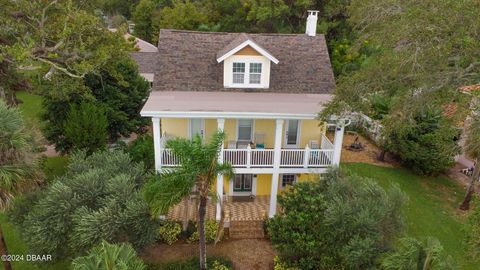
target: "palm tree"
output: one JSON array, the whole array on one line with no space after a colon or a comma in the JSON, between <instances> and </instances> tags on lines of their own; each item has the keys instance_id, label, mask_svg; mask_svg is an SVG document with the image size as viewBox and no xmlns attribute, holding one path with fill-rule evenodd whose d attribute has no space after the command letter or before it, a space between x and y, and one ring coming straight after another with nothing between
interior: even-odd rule
<instances>
[{"instance_id":1,"label":"palm tree","mask_svg":"<svg viewBox=\"0 0 480 270\"><path fill-rule=\"evenodd\" d=\"M110 244L103 240L99 246L92 248L88 255L74 259L72 265L74 270L103 270L118 269L141 270L147 269L142 260L138 258L136 252L130 244L120 243L122 244Z\"/></svg>"},{"instance_id":2,"label":"palm tree","mask_svg":"<svg viewBox=\"0 0 480 270\"><path fill-rule=\"evenodd\" d=\"M34 167L29 160L27 155L29 146L27 134L21 113L17 108L10 107L2 100L0 100L0 209L2 210L6 208L12 200L14 195L25 187L34 180L39 179ZM0 254L8 254L8 250L3 237L3 232L0 225ZM11 269L9 261L3 261L5 269Z\"/></svg>"},{"instance_id":3,"label":"palm tree","mask_svg":"<svg viewBox=\"0 0 480 270\"><path fill-rule=\"evenodd\" d=\"M446 255L442 246L438 240L433 238L427 238L425 242L423 243L413 238L400 238L398 246L396 250L387 254L383 259L381 263L382 269L391 270L414 269L420 270L443 269L455 269L452 258Z\"/></svg>"},{"instance_id":4,"label":"palm tree","mask_svg":"<svg viewBox=\"0 0 480 270\"><path fill-rule=\"evenodd\" d=\"M476 113L472 113L472 118L468 130L467 136L464 147L464 150L467 155L471 157L475 160L475 164L473 172L471 176L470 181L466 194L462 203L460 206L460 210L469 210L470 202L474 193L475 187L475 183L479 180L480 172L480 165L479 161L480 157L480 114Z\"/></svg>"},{"instance_id":5,"label":"palm tree","mask_svg":"<svg viewBox=\"0 0 480 270\"><path fill-rule=\"evenodd\" d=\"M189 195L195 186L199 196L198 216L197 223L199 237L200 269L206 269L206 250L205 227L205 219L208 197L212 186L218 174L229 175L233 175L233 169L229 163L218 163L218 157L226 134L218 130L212 137L208 143L204 143L200 135L196 134L192 140L180 138L170 140L165 144L179 160L180 165L177 167L165 169L145 185L145 196L147 201L150 205L154 214L157 215L166 213L170 207L178 203L184 198Z\"/></svg>"}]
</instances>

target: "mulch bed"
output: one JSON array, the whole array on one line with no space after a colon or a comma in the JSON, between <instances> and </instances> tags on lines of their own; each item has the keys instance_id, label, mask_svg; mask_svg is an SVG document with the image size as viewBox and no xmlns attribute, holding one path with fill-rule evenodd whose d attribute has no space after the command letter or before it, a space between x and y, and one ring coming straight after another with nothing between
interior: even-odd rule
<instances>
[{"instance_id":1,"label":"mulch bed","mask_svg":"<svg viewBox=\"0 0 480 270\"><path fill-rule=\"evenodd\" d=\"M268 240L260 239L231 239L222 241L215 245L211 244L207 245L207 256L219 256L228 257L233 263L234 269L245 270L254 270L273 269L273 258L276 254ZM147 263L161 264L172 261L176 261L188 258L194 256L198 256L198 243L189 243L180 241L170 246L165 244L156 244L149 247L140 255Z\"/></svg>"}]
</instances>

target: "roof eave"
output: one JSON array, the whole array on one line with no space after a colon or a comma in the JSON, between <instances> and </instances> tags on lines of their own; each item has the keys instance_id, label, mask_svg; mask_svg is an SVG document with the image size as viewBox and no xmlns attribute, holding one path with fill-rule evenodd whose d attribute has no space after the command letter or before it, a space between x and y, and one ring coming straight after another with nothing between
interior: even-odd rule
<instances>
[{"instance_id":1,"label":"roof eave","mask_svg":"<svg viewBox=\"0 0 480 270\"><path fill-rule=\"evenodd\" d=\"M291 113L277 113L255 112L229 112L207 111L146 111L142 110L139 114L143 117L173 118L204 118L215 119L219 118L242 119L303 119L301 120L315 119L317 115L316 113L309 114Z\"/></svg>"}]
</instances>

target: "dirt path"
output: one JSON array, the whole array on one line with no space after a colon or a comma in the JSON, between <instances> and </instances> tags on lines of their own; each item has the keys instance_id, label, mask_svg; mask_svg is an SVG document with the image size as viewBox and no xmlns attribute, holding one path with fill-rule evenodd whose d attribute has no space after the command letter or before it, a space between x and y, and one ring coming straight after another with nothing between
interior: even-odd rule
<instances>
[{"instance_id":1,"label":"dirt path","mask_svg":"<svg viewBox=\"0 0 480 270\"><path fill-rule=\"evenodd\" d=\"M235 270L264 270L273 269L273 258L276 254L268 240L260 239L242 239L238 240L225 240L215 245L207 245L207 255L223 256L231 259ZM184 243L179 242L171 246L164 244L157 244L150 247L141 255L146 262L153 263L161 263L179 260L194 256L198 256L198 244L192 244Z\"/></svg>"}]
</instances>

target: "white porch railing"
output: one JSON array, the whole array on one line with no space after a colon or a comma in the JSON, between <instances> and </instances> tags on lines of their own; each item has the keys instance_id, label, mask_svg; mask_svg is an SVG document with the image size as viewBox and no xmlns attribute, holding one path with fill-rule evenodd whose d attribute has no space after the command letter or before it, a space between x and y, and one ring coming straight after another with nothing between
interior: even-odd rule
<instances>
[{"instance_id":1,"label":"white porch railing","mask_svg":"<svg viewBox=\"0 0 480 270\"><path fill-rule=\"evenodd\" d=\"M332 142L323 134L321 136L321 149L334 149L334 146Z\"/></svg>"},{"instance_id":2,"label":"white porch railing","mask_svg":"<svg viewBox=\"0 0 480 270\"><path fill-rule=\"evenodd\" d=\"M333 153L334 149L311 149L307 147L304 149L281 149L280 164L280 168L310 168L327 167L332 165ZM274 158L274 149L255 149L247 148L245 149L222 149L223 160L231 164L235 168L273 168ZM179 165L179 159L172 153L171 149L161 149L162 166L170 167Z\"/></svg>"}]
</instances>

